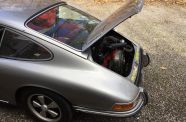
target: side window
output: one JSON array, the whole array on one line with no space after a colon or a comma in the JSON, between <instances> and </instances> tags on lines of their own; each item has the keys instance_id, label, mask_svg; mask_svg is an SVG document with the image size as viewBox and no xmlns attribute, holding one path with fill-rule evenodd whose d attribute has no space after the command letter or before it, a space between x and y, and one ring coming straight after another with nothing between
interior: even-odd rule
<instances>
[{"instance_id":1,"label":"side window","mask_svg":"<svg viewBox=\"0 0 186 122\"><path fill-rule=\"evenodd\" d=\"M7 30L6 29L2 40L2 41L0 49L0 56L12 58L32 59L49 59L51 56L51 54L44 48L35 43L30 39L26 37L12 32Z\"/></svg>"}]
</instances>

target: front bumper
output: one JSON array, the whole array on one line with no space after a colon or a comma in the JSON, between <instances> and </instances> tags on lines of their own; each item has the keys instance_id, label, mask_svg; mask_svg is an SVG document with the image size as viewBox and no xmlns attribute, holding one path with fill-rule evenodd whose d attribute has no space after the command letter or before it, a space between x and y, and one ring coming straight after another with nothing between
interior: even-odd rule
<instances>
[{"instance_id":1,"label":"front bumper","mask_svg":"<svg viewBox=\"0 0 186 122\"><path fill-rule=\"evenodd\" d=\"M144 80L144 76L143 67L147 67L150 63L150 58L148 54L149 53L144 53L143 49L140 49L140 55L139 68L136 80L135 81L135 85L139 86L137 87L144 86L142 84ZM144 106L147 105L148 101L148 93L143 89L142 95L143 93L144 100L143 104Z\"/></svg>"},{"instance_id":2,"label":"front bumper","mask_svg":"<svg viewBox=\"0 0 186 122\"><path fill-rule=\"evenodd\" d=\"M140 48L140 56L138 68L139 68L138 71L136 79L134 83L134 84L138 86L143 86L141 85L144 77L143 71L143 67L147 67L150 63L150 59L148 54L143 52L142 48L141 50Z\"/></svg>"},{"instance_id":3,"label":"front bumper","mask_svg":"<svg viewBox=\"0 0 186 122\"><path fill-rule=\"evenodd\" d=\"M143 67L147 67L150 63L150 58L148 54L149 53L144 53L142 50L142 65Z\"/></svg>"},{"instance_id":4,"label":"front bumper","mask_svg":"<svg viewBox=\"0 0 186 122\"><path fill-rule=\"evenodd\" d=\"M142 107L146 105L148 101L148 97L147 94L144 89L140 87L140 98L138 102L134 108L128 111L121 112L107 111L100 111L92 110L80 107L75 106L77 107L74 108L78 111L84 112L87 113L102 115L116 117L128 117L132 116L136 114L140 111Z\"/></svg>"}]
</instances>

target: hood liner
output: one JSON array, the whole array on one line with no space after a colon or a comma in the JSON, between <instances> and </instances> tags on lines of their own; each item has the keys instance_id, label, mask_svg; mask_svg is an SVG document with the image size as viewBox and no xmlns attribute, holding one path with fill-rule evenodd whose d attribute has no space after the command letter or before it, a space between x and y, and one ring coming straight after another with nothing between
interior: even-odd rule
<instances>
[{"instance_id":1,"label":"hood liner","mask_svg":"<svg viewBox=\"0 0 186 122\"><path fill-rule=\"evenodd\" d=\"M82 48L82 51L84 51L94 44L95 43L107 33L114 28L127 19L134 15L138 13L142 10L144 4L144 0L125 0L124 5L112 14L106 19L96 26L92 33L90 34L88 38L84 44Z\"/></svg>"}]
</instances>

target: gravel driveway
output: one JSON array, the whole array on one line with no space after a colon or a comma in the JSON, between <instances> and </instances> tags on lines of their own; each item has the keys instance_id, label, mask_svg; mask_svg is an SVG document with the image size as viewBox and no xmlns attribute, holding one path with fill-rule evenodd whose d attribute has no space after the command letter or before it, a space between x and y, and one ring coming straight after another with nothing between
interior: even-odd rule
<instances>
[{"instance_id":1,"label":"gravel driveway","mask_svg":"<svg viewBox=\"0 0 186 122\"><path fill-rule=\"evenodd\" d=\"M186 122L186 8L178 6L171 6L167 7L159 4L157 5L151 5L145 6L142 12L129 20L121 24L117 29L117 30L138 43L150 54L151 60L151 64L145 70L145 78L144 85L149 94L149 103L137 116L129 118L115 118L92 115L81 113L76 114L73 122L132 122L138 121L141 122L156 121L161 122L165 121L172 122ZM0 122L33 122L32 118L28 115L26 115L23 111L16 107L4 104L0 104ZM79 5L82 6L92 14L96 16L101 19L105 18L108 15L118 7L120 3L111 4L107 4L95 6L90 3L80 2Z\"/></svg>"}]
</instances>

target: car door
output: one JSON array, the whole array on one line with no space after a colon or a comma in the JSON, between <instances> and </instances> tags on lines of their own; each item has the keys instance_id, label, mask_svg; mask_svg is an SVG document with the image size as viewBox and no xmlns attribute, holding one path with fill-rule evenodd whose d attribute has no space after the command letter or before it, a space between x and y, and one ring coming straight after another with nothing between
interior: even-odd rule
<instances>
[{"instance_id":1,"label":"car door","mask_svg":"<svg viewBox=\"0 0 186 122\"><path fill-rule=\"evenodd\" d=\"M11 92L13 88L14 90L16 86L20 80L21 79L27 78L28 77L23 75L25 73L21 74L20 71L26 68L27 74L32 67L32 63L36 61L42 61L47 60L51 58L51 53L43 46L42 46L31 39L22 34L19 33L14 30L2 28L0 30L0 100L7 100L8 102L8 98L13 94Z\"/></svg>"}]
</instances>

